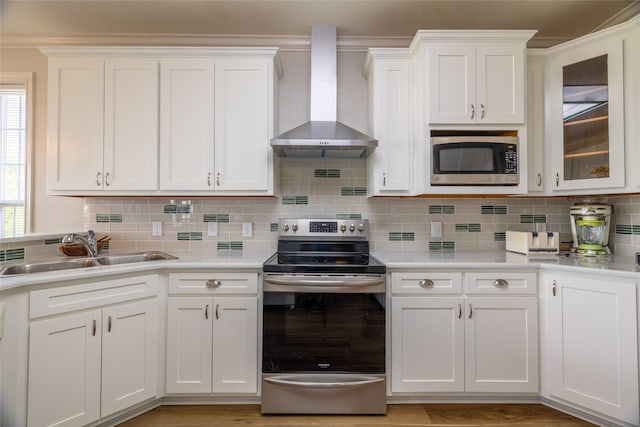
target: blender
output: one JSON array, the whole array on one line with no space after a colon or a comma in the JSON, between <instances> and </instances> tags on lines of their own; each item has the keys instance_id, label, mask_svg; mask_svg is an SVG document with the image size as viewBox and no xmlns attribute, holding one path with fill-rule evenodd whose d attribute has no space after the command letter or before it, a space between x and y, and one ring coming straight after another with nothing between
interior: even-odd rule
<instances>
[{"instance_id":1,"label":"blender","mask_svg":"<svg viewBox=\"0 0 640 427\"><path fill-rule=\"evenodd\" d=\"M609 255L610 251L608 245L610 218L612 211L611 205L597 204L579 204L570 207L571 222L571 226L573 238L573 246L572 251L579 255L596 256Z\"/></svg>"}]
</instances>

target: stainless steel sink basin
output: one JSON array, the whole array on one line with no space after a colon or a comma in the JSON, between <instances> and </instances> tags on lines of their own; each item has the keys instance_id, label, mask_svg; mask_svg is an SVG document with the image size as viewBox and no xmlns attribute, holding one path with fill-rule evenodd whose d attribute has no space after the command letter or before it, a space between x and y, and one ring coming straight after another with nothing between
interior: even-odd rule
<instances>
[{"instance_id":1,"label":"stainless steel sink basin","mask_svg":"<svg viewBox=\"0 0 640 427\"><path fill-rule=\"evenodd\" d=\"M10 265L6 266L0 270L0 276L19 275L82 268L143 262L161 260L167 260L176 259L178 258L166 253L158 251L146 251L148 252L130 253L109 255L92 258L72 258L59 260L36 262Z\"/></svg>"},{"instance_id":2,"label":"stainless steel sink basin","mask_svg":"<svg viewBox=\"0 0 640 427\"><path fill-rule=\"evenodd\" d=\"M11 265L7 266L0 270L0 275L4 276L9 275L32 274L30 273L48 272L62 270L91 267L100 265L96 259L88 258L83 258L79 259L69 259L58 261L39 262Z\"/></svg>"},{"instance_id":3,"label":"stainless steel sink basin","mask_svg":"<svg viewBox=\"0 0 640 427\"><path fill-rule=\"evenodd\" d=\"M101 257L97 257L96 261L102 265L114 265L132 263L152 261L178 259L176 257L166 253L158 251L149 251L145 252L135 253L117 254Z\"/></svg>"}]
</instances>

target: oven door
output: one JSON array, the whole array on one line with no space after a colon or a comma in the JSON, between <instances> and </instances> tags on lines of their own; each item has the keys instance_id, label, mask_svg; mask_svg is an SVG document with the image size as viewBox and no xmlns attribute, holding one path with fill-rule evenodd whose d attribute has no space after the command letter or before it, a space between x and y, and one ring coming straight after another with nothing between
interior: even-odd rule
<instances>
[{"instance_id":1,"label":"oven door","mask_svg":"<svg viewBox=\"0 0 640 427\"><path fill-rule=\"evenodd\" d=\"M344 279L333 276L265 276L263 302L262 413L386 413L385 359L385 309L384 276L350 277L347 285Z\"/></svg>"}]
</instances>

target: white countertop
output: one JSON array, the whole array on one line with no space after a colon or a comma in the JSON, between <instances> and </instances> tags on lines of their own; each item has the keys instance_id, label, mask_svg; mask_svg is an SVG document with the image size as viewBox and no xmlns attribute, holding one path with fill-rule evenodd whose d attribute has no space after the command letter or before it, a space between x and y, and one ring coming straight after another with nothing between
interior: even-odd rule
<instances>
[{"instance_id":1,"label":"white countertop","mask_svg":"<svg viewBox=\"0 0 640 427\"><path fill-rule=\"evenodd\" d=\"M502 251L441 253L409 251L372 251L372 255L384 263L389 270L436 268L457 268L461 269L480 268L530 267L534 269L551 269L580 272L599 271L621 277L640 278L640 267L634 263L633 257L610 256L601 258L558 255L540 258ZM92 279L105 276L187 269L229 269L261 271L263 263L274 253L268 252L230 251L226 252L215 251L169 252L179 259L154 261L107 266L100 266L21 275L0 277L0 292L25 286L48 284L56 282ZM65 259L64 254L47 260L58 258Z\"/></svg>"}]
</instances>

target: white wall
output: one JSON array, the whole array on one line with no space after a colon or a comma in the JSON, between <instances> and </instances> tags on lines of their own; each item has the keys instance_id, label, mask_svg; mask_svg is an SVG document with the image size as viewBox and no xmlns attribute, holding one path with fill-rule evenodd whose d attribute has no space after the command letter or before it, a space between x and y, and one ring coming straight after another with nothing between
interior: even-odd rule
<instances>
[{"instance_id":1,"label":"white wall","mask_svg":"<svg viewBox=\"0 0 640 427\"><path fill-rule=\"evenodd\" d=\"M46 115L47 93L47 59L38 49L0 49L0 72L33 72L34 92L34 131L32 168L33 172L32 182L31 221L32 229L26 231L33 233L53 233L83 230L83 199L73 198L50 197L46 195Z\"/></svg>"}]
</instances>

